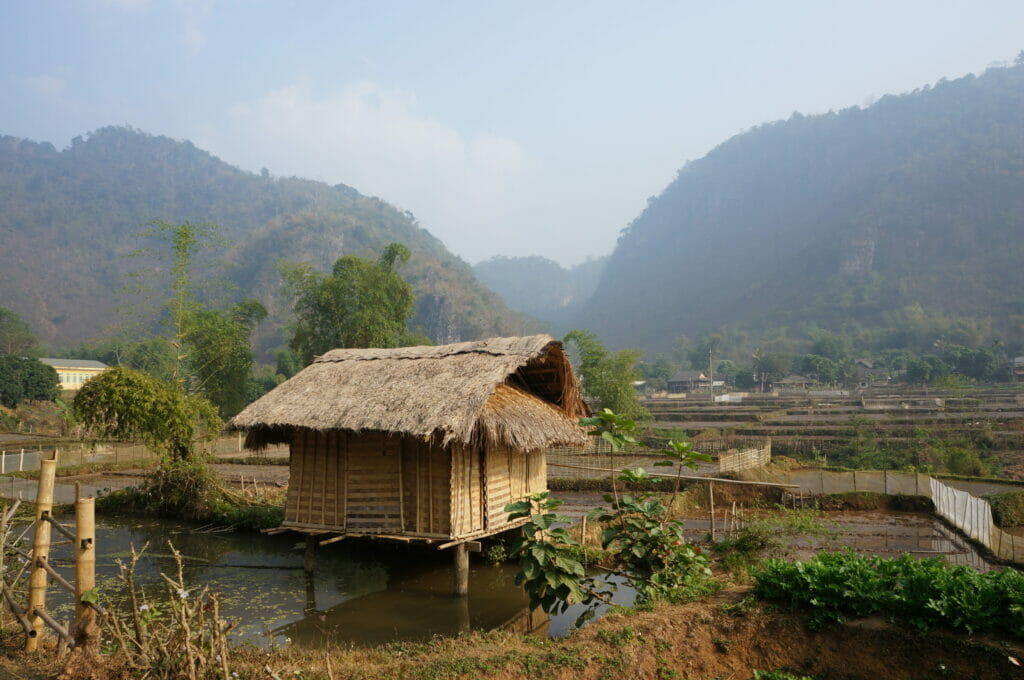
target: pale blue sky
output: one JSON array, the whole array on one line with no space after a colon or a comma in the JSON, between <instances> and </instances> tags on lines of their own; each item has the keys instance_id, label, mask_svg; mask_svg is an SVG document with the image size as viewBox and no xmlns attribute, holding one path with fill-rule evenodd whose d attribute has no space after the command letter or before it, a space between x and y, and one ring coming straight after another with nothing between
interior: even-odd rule
<instances>
[{"instance_id":1,"label":"pale blue sky","mask_svg":"<svg viewBox=\"0 0 1024 680\"><path fill-rule=\"evenodd\" d=\"M454 251L472 263L496 254L541 254L569 264L611 251L619 231L672 179L677 168L743 129L799 111L810 114L864 103L872 98L985 69L992 62L1011 61L1024 46L1024 2L1016 1L688 2L303 2L171 0L0 0L0 132L66 146L72 137L109 124L128 124L149 132L188 140L243 168L345 183L410 210Z\"/></svg>"}]
</instances>

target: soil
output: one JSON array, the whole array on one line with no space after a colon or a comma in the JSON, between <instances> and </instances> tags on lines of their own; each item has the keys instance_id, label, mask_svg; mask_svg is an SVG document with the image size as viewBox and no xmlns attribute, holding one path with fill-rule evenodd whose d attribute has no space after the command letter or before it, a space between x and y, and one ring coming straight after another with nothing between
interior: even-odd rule
<instances>
[{"instance_id":1,"label":"soil","mask_svg":"<svg viewBox=\"0 0 1024 680\"><path fill-rule=\"evenodd\" d=\"M565 640L542 642L514 636L476 635L430 645L421 653L337 652L331 655L333 678L434 678L487 677L492 680L532 677L571 680L598 680L606 678L710 680L714 678L751 679L754 670L787 669L823 680L966 678L1020 678L1024 673L1008 657L1020 658L1024 650L1016 645L936 631L924 635L875 619L830 626L816 632L809 631L801 617L750 604L747 590L737 589L700 603L660 606L649 612L611 615ZM322 651L319 657L294 654L290 664L268 663L282 678L300 668L311 675L327 670ZM264 654L257 663L267 663Z\"/></svg>"}]
</instances>

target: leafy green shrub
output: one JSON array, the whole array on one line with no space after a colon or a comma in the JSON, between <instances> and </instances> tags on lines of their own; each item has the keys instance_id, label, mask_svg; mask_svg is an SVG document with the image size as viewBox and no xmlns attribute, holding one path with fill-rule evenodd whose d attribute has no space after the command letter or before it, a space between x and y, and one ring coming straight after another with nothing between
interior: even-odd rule
<instances>
[{"instance_id":1,"label":"leafy green shrub","mask_svg":"<svg viewBox=\"0 0 1024 680\"><path fill-rule=\"evenodd\" d=\"M818 501L822 510L849 510L860 511L884 509L887 505L887 499L885 495L877 492L855 491L841 493L827 494Z\"/></svg>"},{"instance_id":2,"label":"leafy green shrub","mask_svg":"<svg viewBox=\"0 0 1024 680\"><path fill-rule=\"evenodd\" d=\"M607 594L598 591L594 579L586 575L583 567L569 549L579 545L569 534L564 525L571 522L571 518L554 513L563 501L550 497L548 492L542 492L506 506L510 521L523 518L529 518L522 528L522 532L512 545L510 557L519 560L520 569L516 576L516 584L523 586L530 600L531 609L539 607L549 614L561 614L572 604L590 605L600 599L607 600ZM593 616L593 609L588 608L577 623Z\"/></svg>"},{"instance_id":3,"label":"leafy green shrub","mask_svg":"<svg viewBox=\"0 0 1024 680\"><path fill-rule=\"evenodd\" d=\"M604 499L612 505L610 509L599 508L590 517L606 525L601 537L602 547L613 552L637 592L637 602L642 604L657 599L688 599L688 595L677 593L680 588L689 591L701 584L710 577L707 560L698 547L687 544L681 521L668 519L666 506L658 500L642 495L638 497L625 494L618 499L609 496Z\"/></svg>"},{"instance_id":4,"label":"leafy green shrub","mask_svg":"<svg viewBox=\"0 0 1024 680\"><path fill-rule=\"evenodd\" d=\"M991 505L993 520L997 526L1006 527L1024 526L1024 491L1013 491L983 496L985 500Z\"/></svg>"},{"instance_id":5,"label":"leafy green shrub","mask_svg":"<svg viewBox=\"0 0 1024 680\"><path fill-rule=\"evenodd\" d=\"M713 550L721 556L723 566L732 573L742 572L757 563L763 556L781 551L786 536L829 535L833 532L820 521L821 513L810 509L782 510L764 515L747 523L733 535L714 544Z\"/></svg>"},{"instance_id":6,"label":"leafy green shrub","mask_svg":"<svg viewBox=\"0 0 1024 680\"><path fill-rule=\"evenodd\" d=\"M611 491L611 481L609 477L587 479L553 478L548 480L548 489L552 491ZM666 478L650 478L640 482L636 482L633 488L637 490L660 492L671 492L674 487L674 480Z\"/></svg>"},{"instance_id":7,"label":"leafy green shrub","mask_svg":"<svg viewBox=\"0 0 1024 680\"><path fill-rule=\"evenodd\" d=\"M283 509L279 506L240 503L225 491L220 481L203 460L197 457L186 459L165 457L160 467L147 475L140 486L117 490L97 498L97 509L102 513L115 514L131 512L167 518L206 522L243 529L257 530L279 526L283 518Z\"/></svg>"},{"instance_id":8,"label":"leafy green shrub","mask_svg":"<svg viewBox=\"0 0 1024 680\"><path fill-rule=\"evenodd\" d=\"M17 416L2 409L0 409L0 432L12 432L16 431L20 421Z\"/></svg>"},{"instance_id":9,"label":"leafy green shrub","mask_svg":"<svg viewBox=\"0 0 1024 680\"><path fill-rule=\"evenodd\" d=\"M763 598L812 609L809 622L814 628L830 621L843 621L847 618L877 615L906 622L923 631L936 625L971 632L996 632L1024 638L1024 574L1012 569L980 573L969 567L950 565L937 558L917 560L907 554L893 560L845 553L822 553L815 560L794 563L771 559L754 571L756 595Z\"/></svg>"},{"instance_id":10,"label":"leafy green shrub","mask_svg":"<svg viewBox=\"0 0 1024 680\"><path fill-rule=\"evenodd\" d=\"M910 512L930 512L934 510L934 503L928 497L909 495L888 495L875 492L859 491L828 494L819 499L819 507L823 510L845 510L862 511L887 509L892 510Z\"/></svg>"},{"instance_id":11,"label":"leafy green shrub","mask_svg":"<svg viewBox=\"0 0 1024 680\"><path fill-rule=\"evenodd\" d=\"M814 680L811 676L797 675L781 669L770 671L766 671L754 670L754 680Z\"/></svg>"}]
</instances>

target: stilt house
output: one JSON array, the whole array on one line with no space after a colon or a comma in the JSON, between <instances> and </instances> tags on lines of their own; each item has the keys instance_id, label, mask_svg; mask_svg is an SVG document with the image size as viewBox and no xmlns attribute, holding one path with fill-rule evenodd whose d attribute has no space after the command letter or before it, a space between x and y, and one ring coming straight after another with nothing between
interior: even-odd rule
<instances>
[{"instance_id":1,"label":"stilt house","mask_svg":"<svg viewBox=\"0 0 1024 680\"><path fill-rule=\"evenodd\" d=\"M280 442L290 445L290 479L282 527L310 534L364 535L445 543L486 536L510 528L505 505L546 488L545 448L586 443L586 435L576 421L589 413L561 344L545 334L444 345L385 349L337 349L315 359L312 364L247 407L229 423L231 427L247 431L246 447L257 449Z\"/></svg>"}]
</instances>

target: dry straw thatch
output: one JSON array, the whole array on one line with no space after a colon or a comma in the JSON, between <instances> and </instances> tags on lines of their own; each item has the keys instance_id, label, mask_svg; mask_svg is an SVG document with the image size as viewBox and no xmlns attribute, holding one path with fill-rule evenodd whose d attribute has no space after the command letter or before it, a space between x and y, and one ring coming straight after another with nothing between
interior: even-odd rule
<instances>
[{"instance_id":1,"label":"dry straw thatch","mask_svg":"<svg viewBox=\"0 0 1024 680\"><path fill-rule=\"evenodd\" d=\"M576 419L589 413L561 343L546 335L493 339L440 346L409 347L390 349L337 349L317 358L311 365L250 405L228 423L230 428L248 430L246 445L253 448L289 441L294 427L316 430L379 431L439 440L443 445L489 443L527 450L586 443L586 436Z\"/></svg>"}]
</instances>

